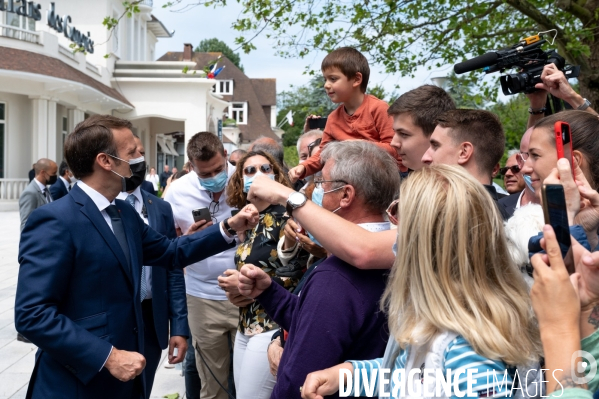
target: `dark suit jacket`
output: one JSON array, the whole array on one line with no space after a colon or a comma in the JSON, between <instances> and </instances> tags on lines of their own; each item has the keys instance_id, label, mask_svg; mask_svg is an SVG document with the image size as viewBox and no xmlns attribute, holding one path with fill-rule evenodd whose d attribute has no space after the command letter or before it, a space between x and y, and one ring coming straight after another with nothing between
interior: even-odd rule
<instances>
[{"instance_id":1,"label":"dark suit jacket","mask_svg":"<svg viewBox=\"0 0 599 399\"><path fill-rule=\"evenodd\" d=\"M175 270L153 267L152 272L152 304L156 334L162 350L167 348L169 335L169 320L170 322L170 336L190 336L187 318L186 292L183 271L179 269ZM169 203L141 189L141 192L150 227L171 239L175 239L177 236L174 224L173 212Z\"/></svg>"},{"instance_id":2,"label":"dark suit jacket","mask_svg":"<svg viewBox=\"0 0 599 399\"><path fill-rule=\"evenodd\" d=\"M51 185L49 189L53 200L55 201L67 195L69 191L67 189L64 183L60 177L58 177L56 182L55 183Z\"/></svg>"},{"instance_id":3,"label":"dark suit jacket","mask_svg":"<svg viewBox=\"0 0 599 399\"><path fill-rule=\"evenodd\" d=\"M510 195L499 200L498 203L499 206L504 208L508 216L508 219L512 217L515 211L521 192L519 192Z\"/></svg>"},{"instance_id":4,"label":"dark suit jacket","mask_svg":"<svg viewBox=\"0 0 599 399\"><path fill-rule=\"evenodd\" d=\"M147 226L132 207L124 201L116 200L127 238L131 260L129 265L118 241L92 199L76 185L65 198L39 208L32 213L22 232L19 251L20 265L15 304L15 328L39 347L28 393L32 398L131 399L137 385L145 398L145 372L137 380L124 383L117 380L103 366L113 346L118 349L143 353L144 340L140 293L141 266L145 265L180 268L231 248L222 237L218 226L212 226L193 235L171 240Z\"/></svg>"},{"instance_id":5,"label":"dark suit jacket","mask_svg":"<svg viewBox=\"0 0 599 399\"><path fill-rule=\"evenodd\" d=\"M151 182L147 181L144 180L141 185L141 189L155 196L157 194L155 190L154 191L154 186Z\"/></svg>"}]
</instances>

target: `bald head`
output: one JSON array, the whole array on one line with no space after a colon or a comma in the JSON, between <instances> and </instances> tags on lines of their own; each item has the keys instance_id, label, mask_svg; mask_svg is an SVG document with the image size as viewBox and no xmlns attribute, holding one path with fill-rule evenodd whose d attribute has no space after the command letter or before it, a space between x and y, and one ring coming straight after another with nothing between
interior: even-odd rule
<instances>
[{"instance_id":1,"label":"bald head","mask_svg":"<svg viewBox=\"0 0 599 399\"><path fill-rule=\"evenodd\" d=\"M36 176L40 174L40 172L44 171L47 172L52 175L56 173L57 168L57 164L53 161L49 159L45 158L40 158L36 163L34 168L35 170ZM50 172L54 172L55 173L50 173Z\"/></svg>"},{"instance_id":2,"label":"bald head","mask_svg":"<svg viewBox=\"0 0 599 399\"><path fill-rule=\"evenodd\" d=\"M261 137L256 140L252 144L249 149L251 151L262 151L267 153L271 155L278 161L280 165L284 165L284 152L282 146L277 143L274 139L266 137Z\"/></svg>"}]
</instances>

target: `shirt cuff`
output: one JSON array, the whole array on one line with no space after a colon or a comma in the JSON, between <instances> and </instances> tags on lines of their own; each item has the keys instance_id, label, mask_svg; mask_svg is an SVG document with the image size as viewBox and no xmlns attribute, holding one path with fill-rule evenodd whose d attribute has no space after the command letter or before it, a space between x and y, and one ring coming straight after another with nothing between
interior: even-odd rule
<instances>
[{"instance_id":1,"label":"shirt cuff","mask_svg":"<svg viewBox=\"0 0 599 399\"><path fill-rule=\"evenodd\" d=\"M230 237L227 234L224 230L223 227L222 223L219 223L219 228L222 235L225 240L228 244L230 244L234 242L236 236Z\"/></svg>"},{"instance_id":2,"label":"shirt cuff","mask_svg":"<svg viewBox=\"0 0 599 399\"><path fill-rule=\"evenodd\" d=\"M105 361L99 371L101 371L104 367L112 352L114 348L113 346L112 346L110 351Z\"/></svg>"}]
</instances>

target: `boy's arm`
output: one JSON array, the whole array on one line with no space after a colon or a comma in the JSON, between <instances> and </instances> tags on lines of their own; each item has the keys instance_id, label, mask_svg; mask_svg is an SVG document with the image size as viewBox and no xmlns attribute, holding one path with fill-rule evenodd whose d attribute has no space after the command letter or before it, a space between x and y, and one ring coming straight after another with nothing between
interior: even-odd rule
<instances>
[{"instance_id":1,"label":"boy's arm","mask_svg":"<svg viewBox=\"0 0 599 399\"><path fill-rule=\"evenodd\" d=\"M304 168L304 173L300 177L300 179L304 179L305 177L310 176L316 173L321 170L323 166L320 162L320 152L317 152L301 164ZM325 130L323 133L322 140L319 147L321 151L325 148L326 144L330 142L335 140L329 132Z\"/></svg>"}]
</instances>

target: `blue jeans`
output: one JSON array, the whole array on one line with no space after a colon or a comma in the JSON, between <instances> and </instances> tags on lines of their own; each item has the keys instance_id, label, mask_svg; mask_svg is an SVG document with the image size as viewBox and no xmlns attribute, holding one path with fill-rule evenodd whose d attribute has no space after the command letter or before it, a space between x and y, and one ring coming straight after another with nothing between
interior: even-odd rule
<instances>
[{"instance_id":1,"label":"blue jeans","mask_svg":"<svg viewBox=\"0 0 599 399\"><path fill-rule=\"evenodd\" d=\"M195 354L195 349L192 344L192 338L191 335L188 339L188 348L183 364L183 369L185 381L186 397L188 399L200 399L201 381L196 367Z\"/></svg>"}]
</instances>

